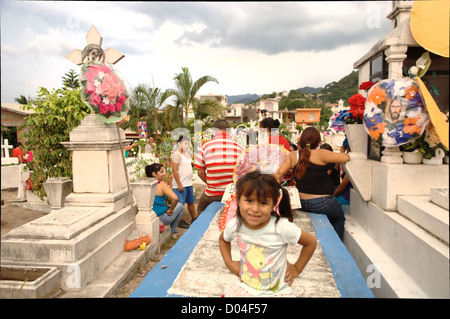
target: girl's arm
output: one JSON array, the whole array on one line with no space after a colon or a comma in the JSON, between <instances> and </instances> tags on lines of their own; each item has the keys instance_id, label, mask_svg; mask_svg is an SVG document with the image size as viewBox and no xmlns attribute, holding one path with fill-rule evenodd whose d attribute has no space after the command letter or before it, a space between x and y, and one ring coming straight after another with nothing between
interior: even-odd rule
<instances>
[{"instance_id":1,"label":"girl's arm","mask_svg":"<svg viewBox=\"0 0 450 319\"><path fill-rule=\"evenodd\" d=\"M173 191L165 182L162 182L159 184L162 188L162 190L164 194L165 195L171 199L171 205L167 210L167 214L170 215L172 214L178 202L178 198L176 194Z\"/></svg>"},{"instance_id":2,"label":"girl's arm","mask_svg":"<svg viewBox=\"0 0 450 319\"><path fill-rule=\"evenodd\" d=\"M288 170L292 168L295 165L292 165L292 156L296 156L296 152L299 152L297 151L293 151L287 156L286 156L285 160L282 165L278 168L277 172L274 173L275 178L278 180L286 174Z\"/></svg>"},{"instance_id":3,"label":"girl's arm","mask_svg":"<svg viewBox=\"0 0 450 319\"><path fill-rule=\"evenodd\" d=\"M348 162L350 160L350 156L346 153L337 153L322 149L317 150L318 151L320 155L320 160L321 160L326 163L339 163L339 164Z\"/></svg>"},{"instance_id":4,"label":"girl's arm","mask_svg":"<svg viewBox=\"0 0 450 319\"><path fill-rule=\"evenodd\" d=\"M179 175L178 170L179 163L181 162L181 158L175 158L175 155L177 154L173 154L172 159L172 169L174 178L177 183L178 187L178 189L180 192L184 191Z\"/></svg>"},{"instance_id":5,"label":"girl's arm","mask_svg":"<svg viewBox=\"0 0 450 319\"><path fill-rule=\"evenodd\" d=\"M317 240L313 235L303 230L302 232L298 243L303 246L299 257L297 261L293 265L288 262L285 279L285 282L289 282L289 286L291 286L295 278L301 273L308 262L312 256L316 248Z\"/></svg>"},{"instance_id":6,"label":"girl's arm","mask_svg":"<svg viewBox=\"0 0 450 319\"><path fill-rule=\"evenodd\" d=\"M231 255L231 243L224 240L223 236L223 232L221 232L219 239L219 246L222 257L225 263L225 264L230 271L237 276L240 277L240 261L233 261Z\"/></svg>"}]
</instances>

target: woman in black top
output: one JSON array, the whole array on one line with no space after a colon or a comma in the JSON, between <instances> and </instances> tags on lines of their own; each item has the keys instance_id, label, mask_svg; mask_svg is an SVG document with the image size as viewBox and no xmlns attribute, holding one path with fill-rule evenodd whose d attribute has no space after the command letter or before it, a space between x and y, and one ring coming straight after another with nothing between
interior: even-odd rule
<instances>
[{"instance_id":1,"label":"woman in black top","mask_svg":"<svg viewBox=\"0 0 450 319\"><path fill-rule=\"evenodd\" d=\"M349 154L343 153L335 153L325 149L318 149L321 140L319 131L313 127L308 127L303 132L300 138L298 146L298 151L291 152L282 165L274 175L278 179L284 175L292 167L294 171L294 176L299 194L303 211L326 214L331 224L341 239L343 235L345 218L344 213L339 203L333 195L334 190L332 181L327 172L328 168L327 163L344 163L350 160Z\"/></svg>"}]
</instances>

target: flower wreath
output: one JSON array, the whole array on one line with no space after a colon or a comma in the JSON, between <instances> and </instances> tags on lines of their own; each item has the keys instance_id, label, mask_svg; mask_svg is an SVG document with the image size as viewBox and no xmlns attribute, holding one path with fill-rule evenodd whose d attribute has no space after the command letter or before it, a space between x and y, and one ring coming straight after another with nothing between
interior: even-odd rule
<instances>
[{"instance_id":1,"label":"flower wreath","mask_svg":"<svg viewBox=\"0 0 450 319\"><path fill-rule=\"evenodd\" d=\"M414 80L406 78L400 79L391 79L379 81L369 90L364 112L364 125L365 129L371 138L382 146L399 146L412 141L421 136L425 130L430 120L429 115L424 104L420 88Z\"/></svg>"},{"instance_id":2,"label":"flower wreath","mask_svg":"<svg viewBox=\"0 0 450 319\"><path fill-rule=\"evenodd\" d=\"M129 102L128 99L129 94L124 81L112 67L102 63L94 62L90 61L82 66L80 78L81 86L81 97L86 106L104 122L109 123L117 122L121 120L126 116Z\"/></svg>"}]
</instances>

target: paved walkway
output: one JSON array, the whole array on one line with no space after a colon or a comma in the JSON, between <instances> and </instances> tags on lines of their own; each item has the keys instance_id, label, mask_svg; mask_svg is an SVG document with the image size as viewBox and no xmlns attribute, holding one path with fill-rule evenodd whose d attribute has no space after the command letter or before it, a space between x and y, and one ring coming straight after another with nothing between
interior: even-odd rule
<instances>
[{"instance_id":1,"label":"paved walkway","mask_svg":"<svg viewBox=\"0 0 450 319\"><path fill-rule=\"evenodd\" d=\"M206 209L189 229L178 241L175 245L144 279L140 285L130 296L131 298L142 297L220 297L224 289L231 281L236 280L236 276L232 275L223 262L218 245L220 230L217 223L218 216L217 212L224 205L219 202L214 202ZM292 287L296 297L323 298L338 298L342 297L359 298L373 298L373 294L367 286L364 279L352 257L336 234L325 216L296 211L294 221L299 227L314 234L318 239L318 244L315 252L302 274L295 280ZM301 248L300 244L288 248L288 260L293 263L297 259ZM233 259L238 260L239 253L237 246L233 243L232 248Z\"/></svg>"}]
</instances>

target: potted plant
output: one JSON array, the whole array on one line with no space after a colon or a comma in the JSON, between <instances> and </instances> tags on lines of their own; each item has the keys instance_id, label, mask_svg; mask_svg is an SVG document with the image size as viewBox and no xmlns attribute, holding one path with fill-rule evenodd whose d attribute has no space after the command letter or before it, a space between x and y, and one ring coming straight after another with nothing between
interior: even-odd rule
<instances>
[{"instance_id":1,"label":"potted plant","mask_svg":"<svg viewBox=\"0 0 450 319\"><path fill-rule=\"evenodd\" d=\"M403 153L402 158L403 156L403 162L407 164L418 164L422 163L422 159L426 153L428 157L430 153L430 147L428 143L425 139L425 134L422 134L421 136L412 142L400 146L400 149Z\"/></svg>"}]
</instances>

